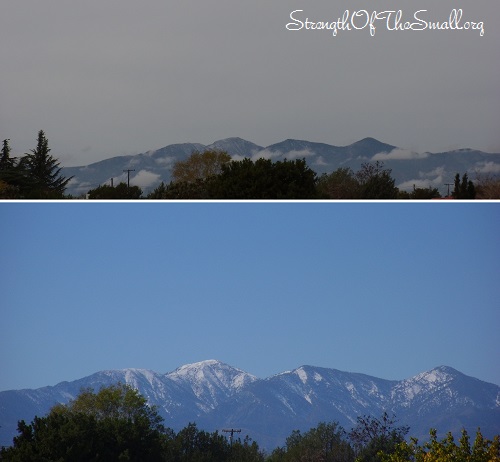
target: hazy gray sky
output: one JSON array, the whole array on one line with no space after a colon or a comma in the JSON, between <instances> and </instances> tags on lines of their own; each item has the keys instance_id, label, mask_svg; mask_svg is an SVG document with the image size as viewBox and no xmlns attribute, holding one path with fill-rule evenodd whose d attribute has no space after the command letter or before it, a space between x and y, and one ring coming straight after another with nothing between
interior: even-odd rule
<instances>
[{"instance_id":1,"label":"hazy gray sky","mask_svg":"<svg viewBox=\"0 0 500 462\"><path fill-rule=\"evenodd\" d=\"M360 0L207 0L87 0L83 2L63 0L2 0L0 11L0 139L10 138L14 154L19 155L34 147L38 129L45 129L53 154L65 165L83 165L111 156L143 152L174 143L193 142L208 143L235 135L264 146L292 137L344 146L369 135L390 144L422 152L464 147L500 152L500 4L497 0L428 1ZM423 28L423 21L448 21L453 7L464 10L459 27L472 22L484 22L484 36L477 30L423 30L389 31L385 20L377 20L374 37L367 27L360 30L340 30L335 38L330 30L286 30L293 10L299 20L336 21L346 10L374 12L402 9L402 23L409 21ZM354 23L361 26L364 18L361 14Z\"/></svg>"}]
</instances>

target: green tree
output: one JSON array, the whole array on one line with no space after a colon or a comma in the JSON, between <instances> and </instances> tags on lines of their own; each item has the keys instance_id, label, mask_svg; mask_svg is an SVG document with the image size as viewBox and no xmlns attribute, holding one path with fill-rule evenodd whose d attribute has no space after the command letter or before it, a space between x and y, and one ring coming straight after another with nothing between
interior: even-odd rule
<instances>
[{"instance_id":1,"label":"green tree","mask_svg":"<svg viewBox=\"0 0 500 462\"><path fill-rule=\"evenodd\" d=\"M340 168L329 174L324 174L319 178L317 187L321 197L337 200L342 199L358 199L360 196L360 184L353 171L349 168Z\"/></svg>"},{"instance_id":2,"label":"green tree","mask_svg":"<svg viewBox=\"0 0 500 462\"><path fill-rule=\"evenodd\" d=\"M265 458L263 452L259 448L258 444L254 441L247 435L244 439L242 443L239 439L234 442L230 448L230 455L228 461L231 462L264 462ZM214 459L219 461L221 459Z\"/></svg>"},{"instance_id":3,"label":"green tree","mask_svg":"<svg viewBox=\"0 0 500 462\"><path fill-rule=\"evenodd\" d=\"M430 187L422 188L418 188L413 185L413 190L409 193L405 191L399 191L398 198L402 199L421 200L427 200L431 199L440 198L441 196L438 189Z\"/></svg>"},{"instance_id":4,"label":"green tree","mask_svg":"<svg viewBox=\"0 0 500 462\"><path fill-rule=\"evenodd\" d=\"M395 426L396 421L394 416L390 417L385 411L380 419L374 418L370 416L357 417L357 425L353 428L349 434L349 438L353 445L357 455L357 461L362 462L377 462L381 460L379 453L389 454L395 451L398 444L404 441L405 437L409 430L409 426Z\"/></svg>"},{"instance_id":5,"label":"green tree","mask_svg":"<svg viewBox=\"0 0 500 462\"><path fill-rule=\"evenodd\" d=\"M178 182L171 182L167 185L163 182L154 190L148 194L147 199L174 199L178 200L195 199L210 199L209 185L214 177L210 177L205 179L199 179L193 182L180 181Z\"/></svg>"},{"instance_id":6,"label":"green tree","mask_svg":"<svg viewBox=\"0 0 500 462\"><path fill-rule=\"evenodd\" d=\"M21 197L20 194L21 186L23 183L23 176L21 171L16 164L16 158L10 157L11 150L8 138L3 141L0 157L0 199L16 199Z\"/></svg>"},{"instance_id":7,"label":"green tree","mask_svg":"<svg viewBox=\"0 0 500 462\"><path fill-rule=\"evenodd\" d=\"M398 189L395 185L395 180L391 177L392 169L383 169L383 163L376 160L375 164L367 163L363 163L360 170L356 174L356 178L358 179L360 186L360 197L363 199L397 199L398 195Z\"/></svg>"},{"instance_id":8,"label":"green tree","mask_svg":"<svg viewBox=\"0 0 500 462\"><path fill-rule=\"evenodd\" d=\"M246 158L240 161L233 161L223 165L221 174L213 177L208 185L209 194L212 199L312 199L317 198L316 185L316 173L309 168L304 159L278 161L273 163L270 159L259 159L254 162L250 159Z\"/></svg>"},{"instance_id":9,"label":"green tree","mask_svg":"<svg viewBox=\"0 0 500 462\"><path fill-rule=\"evenodd\" d=\"M360 169L355 173L349 168L340 168L329 174L325 174L320 177L317 183L318 195L321 197L331 199L398 199L399 190L395 185L395 181L391 176L391 169L383 169L383 163L378 161L373 164L369 163L362 164Z\"/></svg>"},{"instance_id":10,"label":"green tree","mask_svg":"<svg viewBox=\"0 0 500 462\"><path fill-rule=\"evenodd\" d=\"M469 436L466 430L462 430L462 434L458 445L450 432L442 441L437 441L436 430L432 429L430 432L431 439L422 445L419 444L417 439L413 438L408 442L404 441L399 444L394 452L388 454L380 453L381 462L500 462L500 438L498 435L492 440L485 439L478 428L474 442L471 446Z\"/></svg>"},{"instance_id":11,"label":"green tree","mask_svg":"<svg viewBox=\"0 0 500 462\"><path fill-rule=\"evenodd\" d=\"M354 452L346 438L346 434L343 428L337 422L327 423L322 422L316 427L302 434L299 430L294 430L286 440L285 448L276 448L271 455L270 461L275 462L292 462L307 461L314 462L318 461L333 462L354 462Z\"/></svg>"},{"instance_id":12,"label":"green tree","mask_svg":"<svg viewBox=\"0 0 500 462\"><path fill-rule=\"evenodd\" d=\"M109 461L162 461L165 451L166 439L161 417L157 414L156 409L148 406L146 401L137 391L126 385L119 384L103 388L96 394L91 389L83 390L78 397L67 405L55 405L46 417L35 417L31 424L27 425L23 420L18 423L18 436L14 438L13 447L1 449L0 460L5 461L39 462L44 461L70 462Z\"/></svg>"},{"instance_id":13,"label":"green tree","mask_svg":"<svg viewBox=\"0 0 500 462\"><path fill-rule=\"evenodd\" d=\"M49 154L51 150L48 146L48 141L42 129L38 134L37 147L20 159L19 166L25 177L22 192L26 198L39 199L58 199L63 197L66 186L72 177L68 178L63 177L60 173L62 169L59 162L53 156Z\"/></svg>"},{"instance_id":14,"label":"green tree","mask_svg":"<svg viewBox=\"0 0 500 462\"><path fill-rule=\"evenodd\" d=\"M205 431L199 430L195 423L190 423L178 433L173 442L174 448L173 452L174 456L173 460L177 461L202 462L216 460L225 461L229 456L229 446L224 437L216 432L211 434Z\"/></svg>"},{"instance_id":15,"label":"green tree","mask_svg":"<svg viewBox=\"0 0 500 462\"><path fill-rule=\"evenodd\" d=\"M140 199L143 193L141 188L137 186L128 186L125 182L121 182L115 187L108 185L102 185L94 189L88 191L88 198L96 200L127 199Z\"/></svg>"},{"instance_id":16,"label":"green tree","mask_svg":"<svg viewBox=\"0 0 500 462\"><path fill-rule=\"evenodd\" d=\"M173 165L172 176L174 182L181 182L192 183L221 173L223 165L231 161L231 157L227 152L218 150L207 150L201 153L197 151L193 152L187 160L183 161L178 161Z\"/></svg>"},{"instance_id":17,"label":"green tree","mask_svg":"<svg viewBox=\"0 0 500 462\"><path fill-rule=\"evenodd\" d=\"M459 173L457 173L454 180L454 189L452 193L452 197L456 199L475 199L476 195L475 187L473 182L468 179L467 173L464 173L461 180Z\"/></svg>"},{"instance_id":18,"label":"green tree","mask_svg":"<svg viewBox=\"0 0 500 462\"><path fill-rule=\"evenodd\" d=\"M230 445L227 438L217 432L210 433L198 429L195 423L189 423L186 427L181 430L173 439L167 451L167 461L173 462L264 462L264 456L260 450L256 442L252 442L248 435L243 441L237 440Z\"/></svg>"},{"instance_id":19,"label":"green tree","mask_svg":"<svg viewBox=\"0 0 500 462\"><path fill-rule=\"evenodd\" d=\"M7 139L3 140L2 148L0 158L0 172L3 172L14 168L15 164L15 158L11 158L10 156L11 150L9 143L10 139Z\"/></svg>"}]
</instances>

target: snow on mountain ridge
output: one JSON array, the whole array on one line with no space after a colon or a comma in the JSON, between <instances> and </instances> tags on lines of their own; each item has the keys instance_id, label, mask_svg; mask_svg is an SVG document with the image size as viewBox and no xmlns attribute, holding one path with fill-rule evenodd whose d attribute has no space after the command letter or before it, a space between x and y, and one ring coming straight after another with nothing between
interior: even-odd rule
<instances>
[{"instance_id":1,"label":"snow on mountain ridge","mask_svg":"<svg viewBox=\"0 0 500 462\"><path fill-rule=\"evenodd\" d=\"M249 381L259 380L256 377L240 369L228 365L218 360L207 360L199 362L185 365L178 368L174 371L166 374L166 376L175 381L193 381L207 379L217 382L225 387L233 389L237 389Z\"/></svg>"},{"instance_id":2,"label":"snow on mountain ridge","mask_svg":"<svg viewBox=\"0 0 500 462\"><path fill-rule=\"evenodd\" d=\"M301 367L295 370L295 374L297 375L304 385L307 383L308 377L306 372L303 367Z\"/></svg>"},{"instance_id":3,"label":"snow on mountain ridge","mask_svg":"<svg viewBox=\"0 0 500 462\"><path fill-rule=\"evenodd\" d=\"M207 360L182 366L171 372L164 375L179 385L192 391L196 397L200 400L199 408L205 411L213 409L219 404L220 400L228 397L235 393L247 384L252 382L258 380L255 376L216 360Z\"/></svg>"},{"instance_id":4,"label":"snow on mountain ridge","mask_svg":"<svg viewBox=\"0 0 500 462\"><path fill-rule=\"evenodd\" d=\"M127 369L102 371L80 379L34 390L16 390L0 392L0 441L8 443L16 433L16 426L19 419L30 421L34 415L45 415L56 402L65 403L76 397L82 388L99 388L120 382L129 384L138 390L151 404L157 406L166 426L178 431L191 422L196 422L201 428L211 431L235 425L248 430L263 447L271 448L283 444L284 440L293 429L307 430L322 421L338 421L346 430L356 423L356 418L361 415L379 416L385 411L396 415L400 423L411 425L413 436L421 438L427 436L429 428L459 432L461 425L474 432L479 425L489 437L500 432L500 387L467 376L451 368L439 367L402 381L386 380L362 374L345 372L327 368L305 366L261 380L243 371L216 360L209 360L182 366L170 373L161 374L145 369Z\"/></svg>"}]
</instances>

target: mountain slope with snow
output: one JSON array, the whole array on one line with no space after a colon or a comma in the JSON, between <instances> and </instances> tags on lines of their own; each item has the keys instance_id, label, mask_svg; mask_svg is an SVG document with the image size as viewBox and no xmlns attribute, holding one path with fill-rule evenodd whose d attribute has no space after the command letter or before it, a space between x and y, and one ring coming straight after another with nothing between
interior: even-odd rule
<instances>
[{"instance_id":1,"label":"mountain slope with snow","mask_svg":"<svg viewBox=\"0 0 500 462\"><path fill-rule=\"evenodd\" d=\"M396 416L400 425L410 425L410 435L425 439L430 428L436 428L441 435L449 431L457 433L464 427L473 435L479 426L484 436L489 437L500 433L500 387L465 375L449 367L441 366L401 381L387 380L360 374L319 367L305 366L264 379L259 378L217 360L208 360L182 366L165 374L143 369L131 369L102 371L78 380L32 390L13 390L0 392L0 445L9 445L16 433L17 421L23 419L29 422L36 415L45 415L55 403L66 403L75 398L83 387L97 389L119 382L128 384L137 389L152 405L156 405L167 426L177 431L183 428L190 422L196 422L200 428L212 431L227 427L240 428L263 447L270 449L282 444L293 429L307 430L323 421L336 421L349 430L356 422L357 416L368 415L380 417L385 411Z\"/></svg>"}]
</instances>

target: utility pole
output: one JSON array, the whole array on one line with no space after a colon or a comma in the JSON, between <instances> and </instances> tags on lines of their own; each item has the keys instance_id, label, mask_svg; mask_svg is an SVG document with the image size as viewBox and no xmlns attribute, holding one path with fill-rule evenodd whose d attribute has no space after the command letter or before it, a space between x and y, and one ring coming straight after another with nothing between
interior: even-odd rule
<instances>
[{"instance_id":1,"label":"utility pole","mask_svg":"<svg viewBox=\"0 0 500 462\"><path fill-rule=\"evenodd\" d=\"M221 431L228 433L230 433L230 446L232 449L233 437L234 433L240 433L241 431L241 429L236 429L230 428L232 429L224 429Z\"/></svg>"},{"instance_id":2,"label":"utility pole","mask_svg":"<svg viewBox=\"0 0 500 462\"><path fill-rule=\"evenodd\" d=\"M111 187L113 187L113 177L109 180L111 180Z\"/></svg>"},{"instance_id":3,"label":"utility pole","mask_svg":"<svg viewBox=\"0 0 500 462\"><path fill-rule=\"evenodd\" d=\"M447 197L451 196L450 195L450 186L454 184L450 183L446 183L445 186L448 186L448 190Z\"/></svg>"},{"instance_id":4,"label":"utility pole","mask_svg":"<svg viewBox=\"0 0 500 462\"><path fill-rule=\"evenodd\" d=\"M128 176L127 183L127 188L129 189L130 172L133 171L135 171L135 169L125 169L127 170L123 170L123 172L127 172L127 178Z\"/></svg>"}]
</instances>

